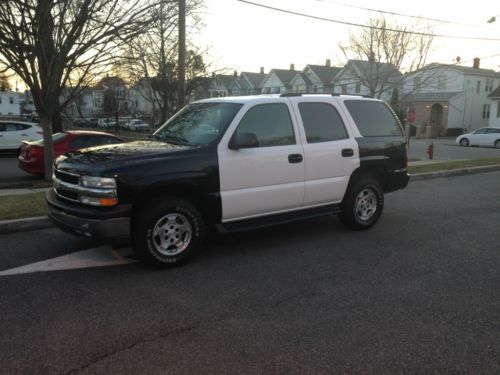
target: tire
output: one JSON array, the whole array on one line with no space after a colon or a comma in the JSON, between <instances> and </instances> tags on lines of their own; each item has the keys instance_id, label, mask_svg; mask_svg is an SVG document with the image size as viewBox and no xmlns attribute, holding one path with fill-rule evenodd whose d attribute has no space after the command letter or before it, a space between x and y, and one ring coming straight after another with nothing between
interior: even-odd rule
<instances>
[{"instance_id":1,"label":"tire","mask_svg":"<svg viewBox=\"0 0 500 375\"><path fill-rule=\"evenodd\" d=\"M464 139L461 139L459 143L460 145L465 147L469 146L469 140L466 138L462 138Z\"/></svg>"},{"instance_id":2,"label":"tire","mask_svg":"<svg viewBox=\"0 0 500 375\"><path fill-rule=\"evenodd\" d=\"M132 242L134 251L141 261L158 268L173 267L186 263L192 257L203 241L205 230L202 218L198 210L190 203L181 199L169 199L162 201L154 201L142 209L133 225Z\"/></svg>"},{"instance_id":3,"label":"tire","mask_svg":"<svg viewBox=\"0 0 500 375\"><path fill-rule=\"evenodd\" d=\"M500 140L496 140L494 144L495 149L496 148L500 148Z\"/></svg>"},{"instance_id":4,"label":"tire","mask_svg":"<svg viewBox=\"0 0 500 375\"><path fill-rule=\"evenodd\" d=\"M339 216L340 221L349 228L353 230L365 230L374 226L377 222L382 214L384 203L384 198L382 189L379 183L374 179L370 177L363 177L350 185L344 198L341 204L341 212Z\"/></svg>"}]
</instances>

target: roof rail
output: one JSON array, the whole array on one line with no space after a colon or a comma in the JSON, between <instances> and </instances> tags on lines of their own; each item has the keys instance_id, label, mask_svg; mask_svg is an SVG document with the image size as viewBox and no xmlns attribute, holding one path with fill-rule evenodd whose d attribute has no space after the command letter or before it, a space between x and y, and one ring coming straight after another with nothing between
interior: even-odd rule
<instances>
[{"instance_id":1,"label":"roof rail","mask_svg":"<svg viewBox=\"0 0 500 375\"><path fill-rule=\"evenodd\" d=\"M367 98L374 98L374 97L370 95L354 94L344 94L334 93L330 95L335 96L353 96Z\"/></svg>"},{"instance_id":2,"label":"roof rail","mask_svg":"<svg viewBox=\"0 0 500 375\"><path fill-rule=\"evenodd\" d=\"M283 93L285 94L281 94L280 97L298 97L303 95L300 93Z\"/></svg>"}]
</instances>

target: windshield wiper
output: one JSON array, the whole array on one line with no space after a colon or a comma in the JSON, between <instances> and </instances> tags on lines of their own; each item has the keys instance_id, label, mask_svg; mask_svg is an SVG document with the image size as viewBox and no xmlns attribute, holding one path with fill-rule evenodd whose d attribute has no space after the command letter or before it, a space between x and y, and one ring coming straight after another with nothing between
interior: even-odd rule
<instances>
[{"instance_id":1,"label":"windshield wiper","mask_svg":"<svg viewBox=\"0 0 500 375\"><path fill-rule=\"evenodd\" d=\"M163 130L160 135L153 135L154 138L157 138L163 140L172 140L172 139L178 143L179 144L190 144L190 142L186 139L172 132L167 130Z\"/></svg>"}]
</instances>

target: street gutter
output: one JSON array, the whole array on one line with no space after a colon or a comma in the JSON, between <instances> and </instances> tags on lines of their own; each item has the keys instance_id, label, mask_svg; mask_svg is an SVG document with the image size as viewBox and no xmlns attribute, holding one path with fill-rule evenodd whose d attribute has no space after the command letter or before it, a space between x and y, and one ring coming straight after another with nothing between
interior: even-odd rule
<instances>
[{"instance_id":1,"label":"street gutter","mask_svg":"<svg viewBox=\"0 0 500 375\"><path fill-rule=\"evenodd\" d=\"M8 220L0 221L0 234L35 230L49 228L54 226L53 222L46 216L39 216L41 217L36 217L12 220ZM500 164L495 165L464 168L453 170L449 170L412 174L409 182L438 178L462 175L500 171Z\"/></svg>"}]
</instances>

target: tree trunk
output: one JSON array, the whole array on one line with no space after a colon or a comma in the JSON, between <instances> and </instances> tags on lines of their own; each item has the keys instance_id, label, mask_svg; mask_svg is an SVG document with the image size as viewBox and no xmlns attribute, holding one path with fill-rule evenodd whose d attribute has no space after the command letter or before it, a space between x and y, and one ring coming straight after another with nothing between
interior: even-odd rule
<instances>
[{"instance_id":1,"label":"tree trunk","mask_svg":"<svg viewBox=\"0 0 500 375\"><path fill-rule=\"evenodd\" d=\"M44 149L44 177L45 181L52 181L53 169L53 150L52 127L52 119L48 114L39 114L43 131Z\"/></svg>"}]
</instances>

